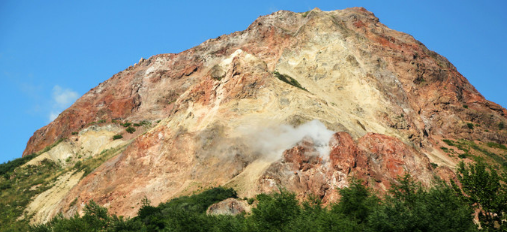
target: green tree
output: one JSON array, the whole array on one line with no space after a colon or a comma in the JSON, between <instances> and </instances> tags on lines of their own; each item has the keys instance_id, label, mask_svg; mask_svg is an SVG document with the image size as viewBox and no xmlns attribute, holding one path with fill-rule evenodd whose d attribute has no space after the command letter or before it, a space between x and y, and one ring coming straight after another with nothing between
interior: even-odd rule
<instances>
[{"instance_id":1,"label":"green tree","mask_svg":"<svg viewBox=\"0 0 507 232\"><path fill-rule=\"evenodd\" d=\"M505 222L505 215L507 208L507 189L505 183L507 179L505 176L500 176L495 169L487 167L487 165L482 162L467 165L462 162L458 163L457 177L461 185L461 187L453 181L451 182L454 192L470 205L479 210L479 214L478 215L481 227L487 230L496 230L498 229L507 230L507 225Z\"/></svg>"},{"instance_id":2,"label":"green tree","mask_svg":"<svg viewBox=\"0 0 507 232\"><path fill-rule=\"evenodd\" d=\"M366 221L371 211L378 205L379 199L373 194L363 185L362 186L362 181L357 180L353 180L348 188L344 188L339 190L341 197L340 202L332 207L332 212L345 215L350 219L360 224Z\"/></svg>"},{"instance_id":3,"label":"green tree","mask_svg":"<svg viewBox=\"0 0 507 232\"><path fill-rule=\"evenodd\" d=\"M281 188L279 193L275 193L271 195L263 194L257 195L258 203L257 208L253 208L252 211L250 228L255 231L279 231L288 223L300 214L300 209L299 202L296 198L295 194L282 189Z\"/></svg>"},{"instance_id":4,"label":"green tree","mask_svg":"<svg viewBox=\"0 0 507 232\"><path fill-rule=\"evenodd\" d=\"M457 232L464 231L476 231L476 227L472 220L472 209L454 194L452 188L444 183L441 183L436 186L426 190L419 184L414 182L410 176L406 175L399 179L398 183L394 183L389 191L390 195L387 195L380 206L375 208L368 219L368 228L372 231L387 231L392 232L401 231L453 231Z\"/></svg>"}]
</instances>

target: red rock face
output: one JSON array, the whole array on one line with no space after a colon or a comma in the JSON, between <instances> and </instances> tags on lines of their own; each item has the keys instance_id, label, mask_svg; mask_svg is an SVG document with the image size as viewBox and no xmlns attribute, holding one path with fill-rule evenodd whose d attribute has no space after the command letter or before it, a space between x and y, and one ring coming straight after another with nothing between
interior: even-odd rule
<instances>
[{"instance_id":1,"label":"red rock face","mask_svg":"<svg viewBox=\"0 0 507 232\"><path fill-rule=\"evenodd\" d=\"M260 180L261 185L265 191L276 191L278 187L284 187L291 191L299 193L299 197L304 198L310 195L321 197L325 202L336 200L338 196L336 189L348 186L350 178L365 180L364 184L382 192L388 189L392 183L397 181L399 177L409 174L425 185L429 185L432 179L433 171L428 158L394 137L370 133L361 138L356 143L348 133L340 132L335 134L330 143L332 147L328 161L318 156L311 140L302 141L299 145L285 151L282 161L273 163ZM446 176L444 171L441 175Z\"/></svg>"}]
</instances>

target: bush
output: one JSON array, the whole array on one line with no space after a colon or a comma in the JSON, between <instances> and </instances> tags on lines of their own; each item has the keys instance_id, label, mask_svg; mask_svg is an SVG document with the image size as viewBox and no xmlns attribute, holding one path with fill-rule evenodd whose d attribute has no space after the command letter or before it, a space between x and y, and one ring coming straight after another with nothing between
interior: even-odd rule
<instances>
[{"instance_id":1,"label":"bush","mask_svg":"<svg viewBox=\"0 0 507 232\"><path fill-rule=\"evenodd\" d=\"M309 91L302 87L298 81L287 75L281 74L279 72L275 71L273 74L280 80L286 83L303 90L305 91Z\"/></svg>"},{"instance_id":2,"label":"bush","mask_svg":"<svg viewBox=\"0 0 507 232\"><path fill-rule=\"evenodd\" d=\"M82 165L82 161L77 161L74 166L74 170L75 169L79 170L80 169Z\"/></svg>"},{"instance_id":3,"label":"bush","mask_svg":"<svg viewBox=\"0 0 507 232\"><path fill-rule=\"evenodd\" d=\"M447 144L449 146L455 146L454 142L452 140L444 139L443 142Z\"/></svg>"},{"instance_id":4,"label":"bush","mask_svg":"<svg viewBox=\"0 0 507 232\"><path fill-rule=\"evenodd\" d=\"M498 125L499 130L501 130L505 128L503 121L502 123L501 121Z\"/></svg>"},{"instance_id":5,"label":"bush","mask_svg":"<svg viewBox=\"0 0 507 232\"><path fill-rule=\"evenodd\" d=\"M144 120L140 122L140 125L147 126L151 125L151 122L146 120Z\"/></svg>"},{"instance_id":6,"label":"bush","mask_svg":"<svg viewBox=\"0 0 507 232\"><path fill-rule=\"evenodd\" d=\"M474 129L474 124L472 123L467 123L468 128L472 130Z\"/></svg>"},{"instance_id":7,"label":"bush","mask_svg":"<svg viewBox=\"0 0 507 232\"><path fill-rule=\"evenodd\" d=\"M121 139L124 137L120 134L117 134L113 136L113 140Z\"/></svg>"},{"instance_id":8,"label":"bush","mask_svg":"<svg viewBox=\"0 0 507 232\"><path fill-rule=\"evenodd\" d=\"M469 157L468 156L466 153L464 154L459 154L458 157L462 159Z\"/></svg>"},{"instance_id":9,"label":"bush","mask_svg":"<svg viewBox=\"0 0 507 232\"><path fill-rule=\"evenodd\" d=\"M0 175L3 175L11 172L18 167L26 163L37 156L36 155L35 153L30 154L32 155L23 156L25 157L15 159L6 163L0 164Z\"/></svg>"},{"instance_id":10,"label":"bush","mask_svg":"<svg viewBox=\"0 0 507 232\"><path fill-rule=\"evenodd\" d=\"M75 135L79 134L77 133L79 132L73 132L70 134Z\"/></svg>"},{"instance_id":11,"label":"bush","mask_svg":"<svg viewBox=\"0 0 507 232\"><path fill-rule=\"evenodd\" d=\"M131 134L135 132L136 130L136 129L132 127L128 127L127 129L126 127L126 132L131 133Z\"/></svg>"},{"instance_id":12,"label":"bush","mask_svg":"<svg viewBox=\"0 0 507 232\"><path fill-rule=\"evenodd\" d=\"M493 148L497 148L505 150L507 150L507 147L504 145L492 142L488 142L487 145L489 147Z\"/></svg>"},{"instance_id":13,"label":"bush","mask_svg":"<svg viewBox=\"0 0 507 232\"><path fill-rule=\"evenodd\" d=\"M129 122L124 122L126 123L120 124L124 127L129 127L133 124Z\"/></svg>"}]
</instances>

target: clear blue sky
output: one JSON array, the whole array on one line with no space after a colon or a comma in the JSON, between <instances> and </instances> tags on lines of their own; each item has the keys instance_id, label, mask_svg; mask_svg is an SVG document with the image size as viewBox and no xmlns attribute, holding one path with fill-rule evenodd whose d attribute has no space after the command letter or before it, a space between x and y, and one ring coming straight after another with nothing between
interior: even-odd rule
<instances>
[{"instance_id":1,"label":"clear blue sky","mask_svg":"<svg viewBox=\"0 0 507 232\"><path fill-rule=\"evenodd\" d=\"M118 72L137 62L142 57L146 58L161 53L177 53L195 46L208 39L243 30L259 16L282 10L303 12L317 7L325 11L361 6L372 12L388 27L411 34L429 48L448 58L469 81L488 99L507 107L507 15L507 1L502 0L492 1L345 1L341 0L325 1L158 1L42 1L0 0L0 148L0 163L20 157L28 140L34 131L42 127L80 96Z\"/></svg>"}]
</instances>

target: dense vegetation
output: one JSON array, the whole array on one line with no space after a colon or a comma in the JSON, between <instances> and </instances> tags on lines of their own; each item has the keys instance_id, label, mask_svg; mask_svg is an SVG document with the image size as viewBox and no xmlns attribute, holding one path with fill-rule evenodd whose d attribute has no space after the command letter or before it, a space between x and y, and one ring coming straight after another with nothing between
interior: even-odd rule
<instances>
[{"instance_id":1,"label":"dense vegetation","mask_svg":"<svg viewBox=\"0 0 507 232\"><path fill-rule=\"evenodd\" d=\"M480 212L479 218L483 231L506 230L505 220L507 189L505 185L506 177L498 175L496 171L488 169L484 163L479 163L472 165L459 164L458 178L462 184L462 188L452 181L450 185L442 182L427 190L407 176L400 178L384 196L379 197L358 181L352 181L350 187L338 190L342 197L340 201L324 207L316 197L300 203L294 194L283 190L272 194L261 194L257 196L251 213L246 215L228 216L224 215L216 216L206 215L206 209L212 204L231 197L237 198L234 189L214 188L192 196L179 197L155 207L150 205L148 198L142 201L143 205L135 218L127 219L108 214L106 209L91 201L86 207L82 217L76 216L66 219L60 215L47 224L32 227L31 231L239 231L444 231L478 231L478 225L473 223L474 211Z\"/></svg>"},{"instance_id":2,"label":"dense vegetation","mask_svg":"<svg viewBox=\"0 0 507 232\"><path fill-rule=\"evenodd\" d=\"M9 169L9 171L0 177L0 231L28 231L29 216L24 215L24 210L29 203L33 200L32 198L52 187L52 184L57 175L58 165L51 161L47 160L43 160L40 165L35 166L29 165L23 168ZM14 161L12 162L20 165L24 162Z\"/></svg>"},{"instance_id":3,"label":"dense vegetation","mask_svg":"<svg viewBox=\"0 0 507 232\"><path fill-rule=\"evenodd\" d=\"M11 161L10 161L0 164L0 175L4 175L7 177L10 172L11 174L14 170L16 168L26 163L32 159L36 157L36 154L30 154L32 155L23 156L25 157L15 159Z\"/></svg>"}]
</instances>

